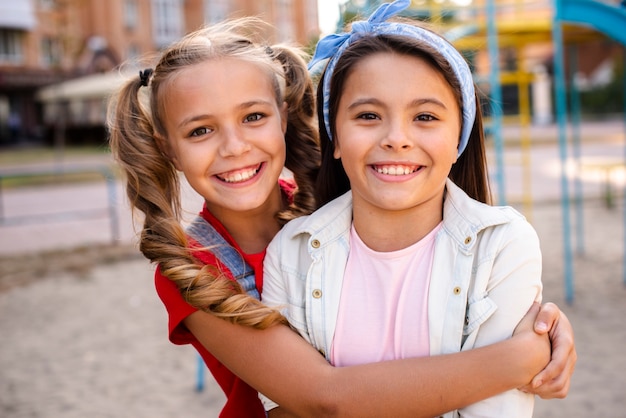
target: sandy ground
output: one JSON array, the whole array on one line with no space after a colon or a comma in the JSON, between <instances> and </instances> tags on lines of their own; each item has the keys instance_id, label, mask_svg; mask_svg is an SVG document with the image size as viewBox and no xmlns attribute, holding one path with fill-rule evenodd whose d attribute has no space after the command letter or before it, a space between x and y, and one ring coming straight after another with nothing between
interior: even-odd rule
<instances>
[{"instance_id":1,"label":"sandy ground","mask_svg":"<svg viewBox=\"0 0 626 418\"><path fill-rule=\"evenodd\" d=\"M208 375L205 380L207 386L203 392L196 392L196 357L191 347L177 347L167 343L164 311L152 288L152 267L141 258L131 257L116 262L96 264L92 269L53 272L24 285L15 285L0 292L0 417L216 417L223 398ZM626 359L623 348L626 344L626 327L622 324L626 314L626 289L622 281L623 261L620 224L622 215L619 209L608 209L596 200L585 205L586 229L585 255L575 257L575 300L571 306L564 302L561 248L555 242L560 240L560 207L552 205L536 207L533 211L545 254L545 299L557 302L567 314L575 328L579 359L569 395L565 400L537 401L535 417L626 417Z\"/></svg>"},{"instance_id":2,"label":"sandy ground","mask_svg":"<svg viewBox=\"0 0 626 418\"><path fill-rule=\"evenodd\" d=\"M209 375L204 378L205 390L196 392L197 357L192 348L173 346L167 341L165 312L153 289L153 268L133 250L133 233L128 212L121 197L119 202L123 233L118 245L110 246L107 220L86 220L42 225L0 226L0 418L37 417L216 417L223 401L223 396ZM575 298L572 304L565 303L562 210L556 198L536 199L531 206L513 202L531 221L539 233L544 255L544 300L556 302L567 314L574 326L579 357L569 396L563 400L537 400L535 418L558 417L584 418L593 417L626 417L626 356L622 348L626 345L626 288L624 281L624 208L620 197L613 208L608 208L601 197L602 183L589 182L583 209L581 252L576 251L574 263ZM533 169L535 196L558 187L558 178L547 178L542 170L551 170L551 158ZM73 234L83 231L86 237L80 245L68 241L63 231ZM59 240L54 251L38 247ZM18 203L30 199L27 191L20 191ZM22 248L30 239L33 250L25 253ZM86 188L77 190L86 201ZM41 189L31 193L43 199ZM506 181L518 182L513 174ZM95 185L88 190L100 193Z\"/></svg>"}]
</instances>

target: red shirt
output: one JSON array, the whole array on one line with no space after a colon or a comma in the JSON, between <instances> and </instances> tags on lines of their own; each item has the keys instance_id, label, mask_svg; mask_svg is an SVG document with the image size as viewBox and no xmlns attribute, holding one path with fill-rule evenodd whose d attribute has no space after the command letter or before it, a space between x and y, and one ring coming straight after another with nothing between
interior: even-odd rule
<instances>
[{"instance_id":1,"label":"red shirt","mask_svg":"<svg viewBox=\"0 0 626 418\"><path fill-rule=\"evenodd\" d=\"M169 338L172 343L180 345L187 344L192 344L203 358L207 366L227 397L227 401L220 414L220 418L262 418L266 416L263 406L258 397L257 391L244 382L223 365L204 348L186 327L183 322L185 318L197 310L186 302L173 282L163 275L158 267L155 272L155 284L157 292L168 312L169 318ZM256 254L245 254L225 228L205 207L200 214L209 223L241 254L246 262L254 269L256 284L259 294L262 290L263 278L263 261L265 254L265 250ZM217 260L213 253L202 251L195 254L199 260L206 264L215 265ZM281 188L290 198L293 194L294 183L280 181ZM226 271L230 279L234 280L230 272Z\"/></svg>"}]
</instances>

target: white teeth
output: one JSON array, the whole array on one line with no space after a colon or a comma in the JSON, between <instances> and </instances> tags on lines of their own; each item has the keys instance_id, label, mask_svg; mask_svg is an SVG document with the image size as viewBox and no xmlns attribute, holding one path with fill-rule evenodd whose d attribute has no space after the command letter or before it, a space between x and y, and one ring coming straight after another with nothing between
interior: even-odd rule
<instances>
[{"instance_id":1,"label":"white teeth","mask_svg":"<svg viewBox=\"0 0 626 418\"><path fill-rule=\"evenodd\" d=\"M405 166L384 166L380 167L376 167L377 172L388 175L407 175L411 173L416 170Z\"/></svg>"},{"instance_id":2,"label":"white teeth","mask_svg":"<svg viewBox=\"0 0 626 418\"><path fill-rule=\"evenodd\" d=\"M228 183L233 183L245 181L253 177L258 171L257 169L253 169L241 172L240 172L228 177L221 177L223 181L227 182Z\"/></svg>"}]
</instances>

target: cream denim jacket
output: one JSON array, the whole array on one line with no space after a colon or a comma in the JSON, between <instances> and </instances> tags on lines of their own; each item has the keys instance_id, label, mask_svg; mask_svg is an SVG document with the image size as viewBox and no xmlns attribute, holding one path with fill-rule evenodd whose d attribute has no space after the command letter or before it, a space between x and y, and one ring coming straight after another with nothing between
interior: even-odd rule
<instances>
[{"instance_id":1,"label":"cream denim jacket","mask_svg":"<svg viewBox=\"0 0 626 418\"><path fill-rule=\"evenodd\" d=\"M444 207L443 226L436 237L428 304L431 355L457 352L483 346L509 338L518 323L534 301L541 301L541 252L536 232L523 216L511 207L495 207L482 204L468 197L457 185L447 180ZM345 268L350 247L349 235L352 219L352 196L349 192L324 206L311 215L293 220L284 227L269 245L264 264L263 302L272 306L280 306L292 326L328 359L334 334ZM534 398L515 389L456 411L449 412L445 417L532 417ZM276 405L261 395L268 410ZM481 384L470 380L467 385Z\"/></svg>"}]
</instances>

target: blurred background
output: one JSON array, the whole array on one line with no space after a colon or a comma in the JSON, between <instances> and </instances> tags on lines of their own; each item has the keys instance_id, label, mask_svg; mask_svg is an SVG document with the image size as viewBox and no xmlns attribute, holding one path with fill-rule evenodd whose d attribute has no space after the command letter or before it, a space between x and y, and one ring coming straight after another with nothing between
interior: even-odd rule
<instances>
[{"instance_id":1,"label":"blurred background","mask_svg":"<svg viewBox=\"0 0 626 418\"><path fill-rule=\"evenodd\" d=\"M201 26L239 15L258 15L273 25L274 30L265 35L270 42L293 42L312 50L321 33L333 32L359 15L366 15L380 4L380 0L99 0L0 0L0 147L33 145L99 145L105 143L104 119L107 96L117 88L123 77L141 68L141 60L189 32ZM430 21L471 61L477 82L483 91L497 106L496 112L524 123L547 124L555 121L554 81L559 76L554 57L562 47L569 72L565 84L577 90L582 114L603 117L623 111L623 42L617 19L608 21L607 15L623 16L623 10L618 1L586 1L595 7L583 10L585 22L568 22L555 24L555 4L562 4L565 11L572 2L545 0L415 0L405 16ZM555 26L560 28L562 41L553 39Z\"/></svg>"},{"instance_id":2,"label":"blurred background","mask_svg":"<svg viewBox=\"0 0 626 418\"><path fill-rule=\"evenodd\" d=\"M271 42L291 42L313 51L319 37L340 30L346 23L377 8L380 0L0 0L0 336L0 417L128 416L132 417L217 416L222 400L210 377L203 377L190 347L175 347L167 342L164 311L152 287L152 268L136 251L137 226L124 195L123 182L109 152L105 122L108 98L128 76L136 77L148 58L190 31L232 16L257 15L273 25L264 36ZM621 323L626 313L626 197L625 86L626 2L613 0L414 0L404 16L431 22L469 61L483 99L491 181L495 203L514 205L531 221L539 233L544 251L544 299L557 302L575 326L580 357L570 396L564 401L538 401L536 417L626 417L626 359L621 350L626 343L626 329ZM185 187L183 201L189 217L199 211L201 199ZM194 390L200 382L207 385L202 392Z\"/></svg>"}]
</instances>

